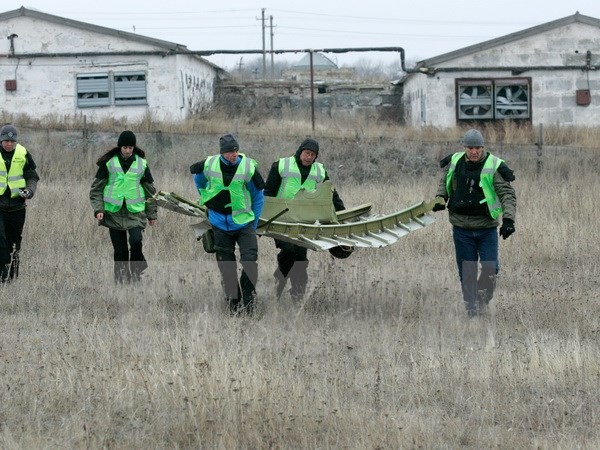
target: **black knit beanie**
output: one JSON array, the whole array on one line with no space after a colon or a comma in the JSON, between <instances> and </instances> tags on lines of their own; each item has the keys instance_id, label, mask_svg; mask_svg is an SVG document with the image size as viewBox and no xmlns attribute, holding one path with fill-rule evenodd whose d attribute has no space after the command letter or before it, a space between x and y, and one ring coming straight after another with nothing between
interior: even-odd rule
<instances>
[{"instance_id":1,"label":"black knit beanie","mask_svg":"<svg viewBox=\"0 0 600 450\"><path fill-rule=\"evenodd\" d=\"M319 150L319 145L317 141L311 138L306 138L300 145L296 153L299 156L302 151L306 149L315 152L318 156Z\"/></svg>"},{"instance_id":2,"label":"black knit beanie","mask_svg":"<svg viewBox=\"0 0 600 450\"><path fill-rule=\"evenodd\" d=\"M117 145L119 148L124 146L128 146L135 147L136 145L136 137L134 133L132 131L126 130L121 133L118 139L118 141Z\"/></svg>"},{"instance_id":3,"label":"black knit beanie","mask_svg":"<svg viewBox=\"0 0 600 450\"><path fill-rule=\"evenodd\" d=\"M230 152L235 150L239 150L239 145L235 137L231 134L226 134L221 136L219 141L220 145L220 154Z\"/></svg>"}]
</instances>

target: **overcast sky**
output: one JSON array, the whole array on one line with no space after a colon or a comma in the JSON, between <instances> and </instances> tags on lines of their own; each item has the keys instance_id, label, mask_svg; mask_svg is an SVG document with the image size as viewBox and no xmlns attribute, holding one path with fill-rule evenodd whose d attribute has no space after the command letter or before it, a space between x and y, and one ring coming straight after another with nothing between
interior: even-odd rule
<instances>
[{"instance_id":1,"label":"overcast sky","mask_svg":"<svg viewBox=\"0 0 600 450\"><path fill-rule=\"evenodd\" d=\"M186 46L191 50L259 50L263 49L262 24L262 11L264 7L266 28L265 43L267 49L271 48L271 16L273 27L273 47L277 50L372 47L403 47L408 62L424 59L580 12L585 15L600 18L600 0L503 0L495 2L480 0L359 0L308 0L291 2L286 0L224 0L220 1L162 0L107 0L74 2L70 0L2 0L2 12L25 7L68 18L178 43ZM349 64L361 58L389 63L392 57L398 59L397 54L381 53L355 53L346 55L332 54L326 55L341 65ZM247 62L261 55L211 56L210 61L229 69L238 62ZM284 57L293 61L302 57L291 54Z\"/></svg>"}]
</instances>

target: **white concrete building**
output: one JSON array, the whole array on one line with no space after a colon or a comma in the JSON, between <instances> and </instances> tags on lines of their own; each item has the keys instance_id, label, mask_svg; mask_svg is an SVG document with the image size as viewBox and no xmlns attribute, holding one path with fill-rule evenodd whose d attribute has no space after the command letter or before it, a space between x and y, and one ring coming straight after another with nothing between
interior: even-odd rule
<instances>
[{"instance_id":1,"label":"white concrete building","mask_svg":"<svg viewBox=\"0 0 600 450\"><path fill-rule=\"evenodd\" d=\"M216 80L225 71L193 53L182 45L68 19L21 7L17 10L0 13L0 73L2 77L0 88L0 109L13 115L24 114L37 118L86 115L91 121L109 117L133 120L148 116L156 119L178 121L207 108L212 104Z\"/></svg>"},{"instance_id":2,"label":"white concrete building","mask_svg":"<svg viewBox=\"0 0 600 450\"><path fill-rule=\"evenodd\" d=\"M532 124L555 124L581 126L596 126L600 124L600 97L594 96L600 92L600 20L577 13L570 16L418 62L402 80L404 112L407 125L418 126L451 127L467 123L474 124L508 119L528 122Z\"/></svg>"}]
</instances>

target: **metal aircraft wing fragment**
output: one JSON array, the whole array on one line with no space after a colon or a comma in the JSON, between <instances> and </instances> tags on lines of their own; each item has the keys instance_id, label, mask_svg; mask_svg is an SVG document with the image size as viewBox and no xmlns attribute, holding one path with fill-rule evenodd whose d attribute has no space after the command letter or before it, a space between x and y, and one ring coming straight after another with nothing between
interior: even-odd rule
<instances>
[{"instance_id":1,"label":"metal aircraft wing fragment","mask_svg":"<svg viewBox=\"0 0 600 450\"><path fill-rule=\"evenodd\" d=\"M362 216L354 222L348 222L336 224L303 224L274 221L259 229L256 233L285 241L317 251L323 251L341 245L368 248L377 248L386 246L394 243L404 236L434 223L435 219L429 213L437 202L434 198L431 202L422 202L401 211L387 215L380 215Z\"/></svg>"},{"instance_id":2,"label":"metal aircraft wing fragment","mask_svg":"<svg viewBox=\"0 0 600 450\"><path fill-rule=\"evenodd\" d=\"M318 184L316 189L312 191L302 189L291 199L276 197L265 196L265 201L261 215L261 219L268 220L283 211L288 210L276 220L288 223L314 223L318 221L320 223L338 223L338 219L333 204L333 186L329 180Z\"/></svg>"},{"instance_id":3,"label":"metal aircraft wing fragment","mask_svg":"<svg viewBox=\"0 0 600 450\"><path fill-rule=\"evenodd\" d=\"M279 203L273 201L271 211L261 215L257 234L275 238L317 251L324 251L337 246L347 246L369 248L378 248L393 244L406 235L430 225L435 221L432 215L428 214L436 203L436 199L429 202L421 202L403 210L389 215L369 214L372 205L367 204L337 212L334 220L323 224L318 218L312 223L306 223L307 216L301 216L302 222L290 222L285 217L288 211L282 212L291 205L295 208L294 214L302 214L302 195L297 202ZM174 193L159 191L154 197L159 206L181 214L201 218L202 222L192 225L198 239L210 228L205 208ZM318 206L309 214L311 218L316 215L327 221L326 216L331 218L329 211ZM309 203L314 200L309 197L316 191L312 191L304 201ZM273 197L265 197L265 205L272 202Z\"/></svg>"},{"instance_id":4,"label":"metal aircraft wing fragment","mask_svg":"<svg viewBox=\"0 0 600 450\"><path fill-rule=\"evenodd\" d=\"M198 204L184 198L174 193L159 191L154 195L157 205L166 209L186 215L196 217L200 217L207 220L206 208Z\"/></svg>"}]
</instances>

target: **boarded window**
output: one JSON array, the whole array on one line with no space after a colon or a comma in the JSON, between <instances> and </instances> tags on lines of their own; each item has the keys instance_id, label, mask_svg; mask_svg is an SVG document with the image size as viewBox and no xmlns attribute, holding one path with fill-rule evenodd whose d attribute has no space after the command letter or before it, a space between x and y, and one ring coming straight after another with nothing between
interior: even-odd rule
<instances>
[{"instance_id":1,"label":"boarded window","mask_svg":"<svg viewBox=\"0 0 600 450\"><path fill-rule=\"evenodd\" d=\"M134 105L145 104L147 103L146 94L146 77L144 73L114 73L114 89L115 105Z\"/></svg>"},{"instance_id":2,"label":"boarded window","mask_svg":"<svg viewBox=\"0 0 600 450\"><path fill-rule=\"evenodd\" d=\"M146 74L143 72L103 72L105 73L78 74L76 86L77 92L77 106L82 108L110 106L143 105L147 105L147 97Z\"/></svg>"},{"instance_id":3,"label":"boarded window","mask_svg":"<svg viewBox=\"0 0 600 450\"><path fill-rule=\"evenodd\" d=\"M109 73L97 73L95 74L81 74L77 76L77 107L88 107L109 106L111 102L110 95Z\"/></svg>"}]
</instances>

